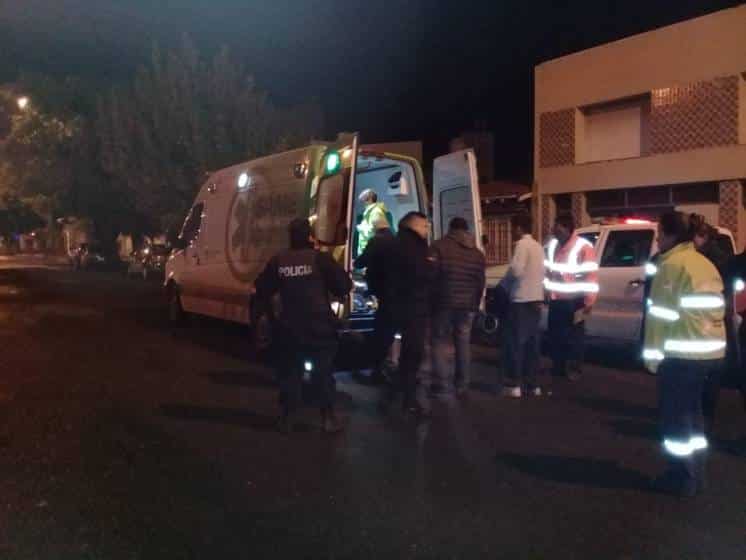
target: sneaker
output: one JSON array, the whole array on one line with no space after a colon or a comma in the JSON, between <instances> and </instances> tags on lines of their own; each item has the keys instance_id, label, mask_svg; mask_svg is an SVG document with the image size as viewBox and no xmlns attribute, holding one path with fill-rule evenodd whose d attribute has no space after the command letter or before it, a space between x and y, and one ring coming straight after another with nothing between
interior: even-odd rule
<instances>
[{"instance_id":1,"label":"sneaker","mask_svg":"<svg viewBox=\"0 0 746 560\"><path fill-rule=\"evenodd\" d=\"M522 392L521 387L504 387L502 391L502 396L512 398L522 398Z\"/></svg>"}]
</instances>

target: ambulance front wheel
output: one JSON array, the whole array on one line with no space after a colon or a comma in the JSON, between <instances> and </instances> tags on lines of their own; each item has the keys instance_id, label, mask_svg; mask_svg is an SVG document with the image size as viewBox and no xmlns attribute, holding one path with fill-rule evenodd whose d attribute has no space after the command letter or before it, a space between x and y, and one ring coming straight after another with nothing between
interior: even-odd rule
<instances>
[{"instance_id":1,"label":"ambulance front wheel","mask_svg":"<svg viewBox=\"0 0 746 560\"><path fill-rule=\"evenodd\" d=\"M179 290L177 285L173 283L170 283L167 288L168 298L168 318L170 324L176 326L184 323L186 316L182 306Z\"/></svg>"}]
</instances>

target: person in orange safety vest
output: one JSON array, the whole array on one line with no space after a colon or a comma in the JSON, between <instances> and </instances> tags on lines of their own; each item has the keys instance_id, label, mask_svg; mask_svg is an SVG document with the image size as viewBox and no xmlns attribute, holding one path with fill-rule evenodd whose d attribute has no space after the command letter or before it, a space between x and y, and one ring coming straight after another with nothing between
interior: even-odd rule
<instances>
[{"instance_id":1,"label":"person in orange safety vest","mask_svg":"<svg viewBox=\"0 0 746 560\"><path fill-rule=\"evenodd\" d=\"M548 333L553 376L564 377L572 381L578 380L582 372L585 332L585 320L590 313L599 291L597 275L598 266L593 245L590 241L576 234L573 219L569 216L561 216L556 219L554 230L554 238L546 245L545 276L544 284L549 300Z\"/></svg>"}]
</instances>

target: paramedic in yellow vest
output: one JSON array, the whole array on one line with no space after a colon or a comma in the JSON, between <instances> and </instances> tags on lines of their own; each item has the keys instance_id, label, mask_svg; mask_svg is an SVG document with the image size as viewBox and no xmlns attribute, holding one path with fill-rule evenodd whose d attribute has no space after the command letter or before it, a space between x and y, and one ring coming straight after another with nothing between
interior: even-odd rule
<instances>
[{"instance_id":1,"label":"paramedic in yellow vest","mask_svg":"<svg viewBox=\"0 0 746 560\"><path fill-rule=\"evenodd\" d=\"M357 226L358 235L357 256L361 256L369 242L375 234L377 223L385 222L390 230L391 225L388 221L387 214L387 210L383 202L378 202L377 194L371 189L366 189L359 195L359 201L365 204L361 222Z\"/></svg>"},{"instance_id":2,"label":"paramedic in yellow vest","mask_svg":"<svg viewBox=\"0 0 746 560\"><path fill-rule=\"evenodd\" d=\"M679 212L668 212L661 217L658 227L658 243L661 252L647 303L643 357L646 367L657 374L659 417L663 446L669 465L666 471L654 481L654 488L659 491L682 496L692 496L705 489L705 461L707 445L702 407L702 397L706 378L713 371L721 368L726 348L724 317L725 304L722 279L714 265L695 249L688 217Z\"/></svg>"},{"instance_id":3,"label":"paramedic in yellow vest","mask_svg":"<svg viewBox=\"0 0 746 560\"><path fill-rule=\"evenodd\" d=\"M579 380L582 371L584 352L585 322L596 299L599 289L597 274L598 266L593 245L590 241L576 234L572 217L568 216L559 216L554 225L554 238L547 244L546 253L544 286L549 299L548 326L549 345L553 376L564 377L571 381Z\"/></svg>"}]
</instances>

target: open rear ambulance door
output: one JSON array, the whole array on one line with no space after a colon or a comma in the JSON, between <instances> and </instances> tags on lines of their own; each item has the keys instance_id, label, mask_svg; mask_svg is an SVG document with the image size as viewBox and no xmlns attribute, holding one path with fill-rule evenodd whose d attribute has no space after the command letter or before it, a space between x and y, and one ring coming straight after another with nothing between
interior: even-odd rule
<instances>
[{"instance_id":1,"label":"open rear ambulance door","mask_svg":"<svg viewBox=\"0 0 746 560\"><path fill-rule=\"evenodd\" d=\"M318 242L329 251L348 272L352 270L353 213L354 210L355 183L358 149L358 133L340 133L334 143L328 143L319 163L318 183L312 190L311 197L315 199L316 221L315 228ZM345 306L333 305L334 312L340 317L352 308L352 293L343 302Z\"/></svg>"},{"instance_id":2,"label":"open rear ambulance door","mask_svg":"<svg viewBox=\"0 0 746 560\"><path fill-rule=\"evenodd\" d=\"M468 224L470 232L474 235L476 244L479 249L483 250L482 220L476 157L472 149L468 149L441 156L434 160L433 179L433 236L436 240L441 238L447 234L450 221L456 217L463 217Z\"/></svg>"}]
</instances>

